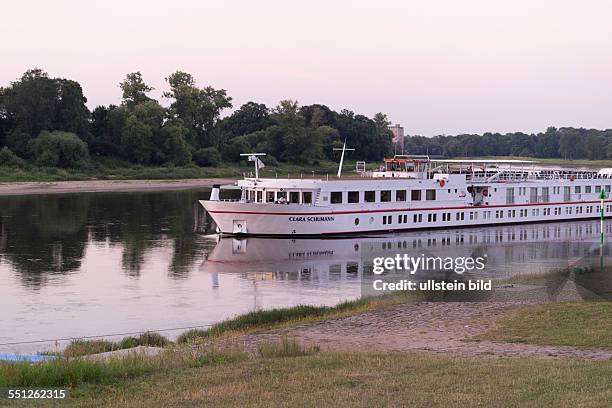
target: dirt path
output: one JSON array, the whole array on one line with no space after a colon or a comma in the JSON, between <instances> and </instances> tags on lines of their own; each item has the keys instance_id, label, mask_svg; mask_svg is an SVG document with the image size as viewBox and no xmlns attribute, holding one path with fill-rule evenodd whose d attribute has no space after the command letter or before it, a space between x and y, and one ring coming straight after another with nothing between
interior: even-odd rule
<instances>
[{"instance_id":1,"label":"dirt path","mask_svg":"<svg viewBox=\"0 0 612 408\"><path fill-rule=\"evenodd\" d=\"M102 192L158 191L190 189L210 187L214 184L232 184L236 180L211 178L212 179L161 180L99 180L77 181L47 182L28 182L0 183L0 196L11 195L46 194L61 193Z\"/></svg>"},{"instance_id":2,"label":"dirt path","mask_svg":"<svg viewBox=\"0 0 612 408\"><path fill-rule=\"evenodd\" d=\"M233 340L238 346L251 353L255 353L260 342L277 341L282 335L295 338L305 345L318 345L322 351L349 352L372 351L410 351L448 354L467 357L486 355L536 357L561 357L603 360L612 359L612 350L602 349L589 349L561 346L545 346L509 343L498 343L487 341L475 342L466 340L476 335L484 333L494 326L497 318L509 310L525 303L510 302L478 303L433 302L429 303L407 304L344 318L335 319L263 333L246 335Z\"/></svg>"}]
</instances>

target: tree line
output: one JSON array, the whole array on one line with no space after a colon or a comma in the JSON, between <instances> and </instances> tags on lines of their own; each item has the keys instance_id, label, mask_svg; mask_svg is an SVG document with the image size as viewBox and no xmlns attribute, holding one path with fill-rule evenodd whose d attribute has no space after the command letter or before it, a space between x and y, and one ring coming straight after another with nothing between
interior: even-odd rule
<instances>
[{"instance_id":1,"label":"tree line","mask_svg":"<svg viewBox=\"0 0 612 408\"><path fill-rule=\"evenodd\" d=\"M404 151L413 154L426 154L444 157L504 156L518 156L540 158L560 158L568 160L577 159L599 159L612 158L612 130L602 130L567 127L558 128L550 127L544 133L530 134L519 132L503 134L498 133L470 134L463 134L455 136L436 136L431 138L420 136L408 136L404 138Z\"/></svg>"},{"instance_id":2,"label":"tree line","mask_svg":"<svg viewBox=\"0 0 612 408\"><path fill-rule=\"evenodd\" d=\"M268 153L267 162L315 163L319 160L333 159L333 148L341 146L344 140L359 151L359 157L368 160L379 160L393 151L387 116L379 112L372 119L347 110L337 112L320 104L301 106L295 101L285 99L272 109L261 103L247 102L229 115L222 116L223 112L232 108L232 99L225 90L211 87L199 87L191 74L178 71L165 78L167 87L162 96L170 102L167 108L149 95L153 88L146 83L140 72L128 73L119 86L123 98L119 105L97 106L92 112L88 109L81 85L73 80L51 77L41 69L30 69L19 79L0 89L0 165L19 165L26 163L52 167L88 167L92 157L107 157L134 164L149 166L165 165L184 166L189 165L214 166L223 161L237 161L241 152L260 151Z\"/></svg>"}]
</instances>

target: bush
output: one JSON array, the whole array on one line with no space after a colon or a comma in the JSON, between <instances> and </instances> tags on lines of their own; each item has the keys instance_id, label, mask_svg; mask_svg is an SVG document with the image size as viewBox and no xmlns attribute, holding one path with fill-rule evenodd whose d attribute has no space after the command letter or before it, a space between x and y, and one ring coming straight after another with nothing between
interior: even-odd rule
<instances>
[{"instance_id":1,"label":"bush","mask_svg":"<svg viewBox=\"0 0 612 408\"><path fill-rule=\"evenodd\" d=\"M56 131L54 132L42 131L39 137L30 142L30 147L36 164L41 166L58 167L85 167L89 162L88 146L78 136L73 133Z\"/></svg>"},{"instance_id":2,"label":"bush","mask_svg":"<svg viewBox=\"0 0 612 408\"><path fill-rule=\"evenodd\" d=\"M198 150L193 154L193 158L196 164L203 167L214 167L219 165L221 161L221 157L219 152L216 148L212 147L204 148Z\"/></svg>"},{"instance_id":3,"label":"bush","mask_svg":"<svg viewBox=\"0 0 612 408\"><path fill-rule=\"evenodd\" d=\"M199 340L208 337L208 332L204 330L198 329L192 329L185 332L178 336L176 342L180 344L187 343L192 343Z\"/></svg>"},{"instance_id":4,"label":"bush","mask_svg":"<svg viewBox=\"0 0 612 408\"><path fill-rule=\"evenodd\" d=\"M102 340L73 340L66 348L63 354L67 357L75 357L92 354L96 354L116 350L118 346L113 342Z\"/></svg>"},{"instance_id":5,"label":"bush","mask_svg":"<svg viewBox=\"0 0 612 408\"><path fill-rule=\"evenodd\" d=\"M0 165L19 167L25 164L25 161L19 157L6 146L0 150Z\"/></svg>"},{"instance_id":6,"label":"bush","mask_svg":"<svg viewBox=\"0 0 612 408\"><path fill-rule=\"evenodd\" d=\"M252 151L252 149L245 137L241 136L242 137L236 137L223 147L222 151L222 155L223 159L228 161L237 162L241 160L240 154L248 153Z\"/></svg>"},{"instance_id":7,"label":"bush","mask_svg":"<svg viewBox=\"0 0 612 408\"><path fill-rule=\"evenodd\" d=\"M140 335L137 339L138 345L149 346L162 347L170 343L168 339L158 333L154 332L147 332Z\"/></svg>"}]
</instances>

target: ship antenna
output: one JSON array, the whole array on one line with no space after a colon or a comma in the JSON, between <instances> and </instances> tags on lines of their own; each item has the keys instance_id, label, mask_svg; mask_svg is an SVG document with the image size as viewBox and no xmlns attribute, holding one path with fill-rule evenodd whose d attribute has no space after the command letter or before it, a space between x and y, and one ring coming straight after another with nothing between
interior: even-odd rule
<instances>
[{"instance_id":1,"label":"ship antenna","mask_svg":"<svg viewBox=\"0 0 612 408\"><path fill-rule=\"evenodd\" d=\"M253 162L254 162L255 170L255 179L258 180L259 178L259 169L265 167L264 163L260 160L258 156L266 156L266 153L246 153L244 154L240 154L240 156L246 156L248 157L248 161Z\"/></svg>"},{"instance_id":2,"label":"ship antenna","mask_svg":"<svg viewBox=\"0 0 612 408\"><path fill-rule=\"evenodd\" d=\"M339 179L341 176L341 174L343 163L345 152L346 151L354 151L355 149L350 148L346 148L346 139L345 137L344 143L342 149L338 148L333 148L333 150L341 150L342 152L338 169L337 176Z\"/></svg>"}]
</instances>

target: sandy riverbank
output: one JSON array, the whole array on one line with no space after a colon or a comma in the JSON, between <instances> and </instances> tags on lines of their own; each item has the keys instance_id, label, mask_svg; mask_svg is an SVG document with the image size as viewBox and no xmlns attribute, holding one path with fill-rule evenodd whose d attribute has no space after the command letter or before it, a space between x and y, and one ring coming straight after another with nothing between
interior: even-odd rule
<instances>
[{"instance_id":1,"label":"sandy riverbank","mask_svg":"<svg viewBox=\"0 0 612 408\"><path fill-rule=\"evenodd\" d=\"M507 302L425 302L414 304L404 304L381 310L370 311L351 316L325 320L319 322L243 335L220 341L222 347L238 348L255 356L260 344L280 341L285 336L296 340L305 345L314 345L324 352L412 352L467 357L495 356L506 357L573 358L591 360L612 360L612 350L608 349L485 341L471 341L475 336L485 333L496 327L497 321L503 315L522 306L536 303L511 301ZM200 346L204 348L215 346L214 342Z\"/></svg>"},{"instance_id":2,"label":"sandy riverbank","mask_svg":"<svg viewBox=\"0 0 612 408\"><path fill-rule=\"evenodd\" d=\"M231 184L236 181L232 179L225 179L212 178L208 179L163 180L98 180L76 181L48 182L26 182L0 183L0 196L15 195L44 194L71 193L98 192L164 191L169 190L181 190L203 188L211 187L214 184Z\"/></svg>"}]
</instances>

